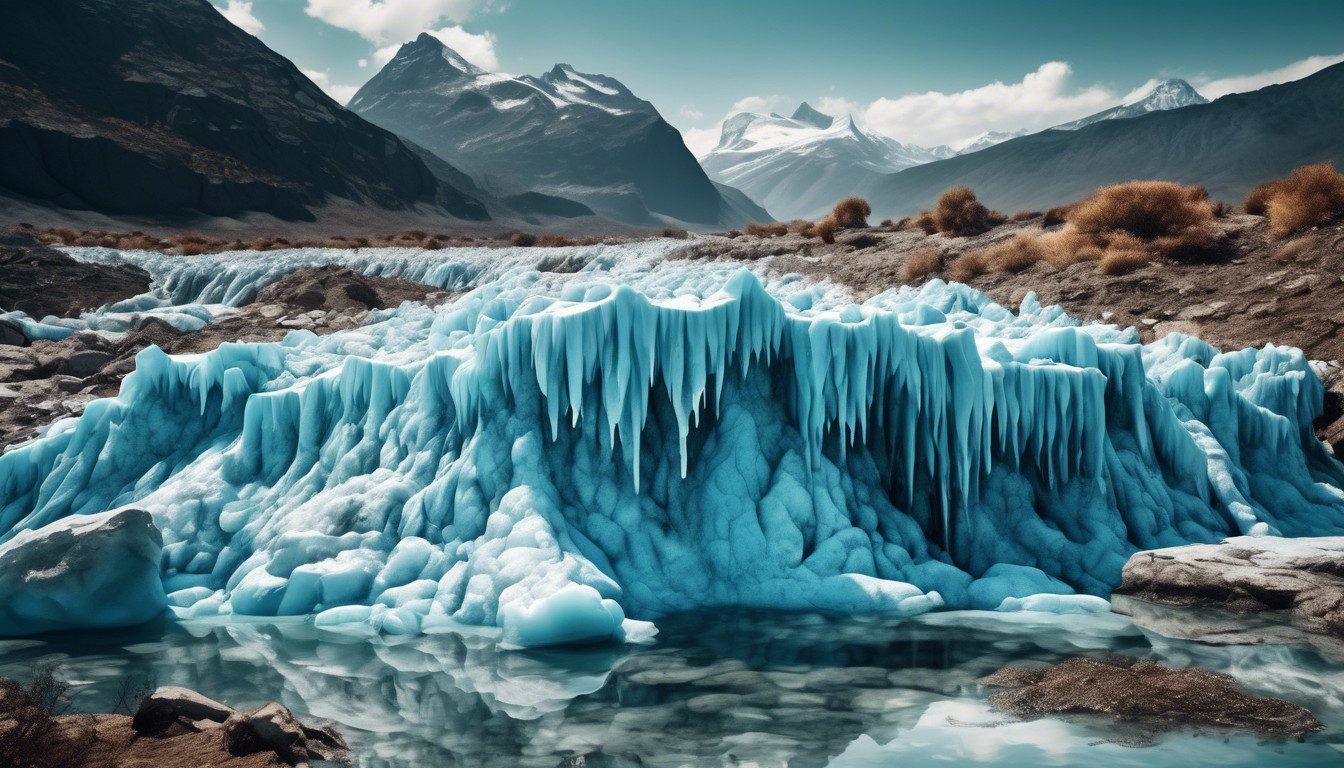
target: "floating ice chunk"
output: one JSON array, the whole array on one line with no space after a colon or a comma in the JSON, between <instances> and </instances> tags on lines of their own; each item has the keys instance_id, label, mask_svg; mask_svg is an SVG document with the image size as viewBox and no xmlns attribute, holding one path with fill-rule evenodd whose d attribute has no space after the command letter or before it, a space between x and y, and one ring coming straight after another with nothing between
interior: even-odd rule
<instances>
[{"instance_id":1,"label":"floating ice chunk","mask_svg":"<svg viewBox=\"0 0 1344 768\"><path fill-rule=\"evenodd\" d=\"M158 568L162 540L148 513L137 509L123 509L91 515L66 517L37 530L20 531L0 546L0 636L29 635L53 630L133 626L151 620L163 612L167 604Z\"/></svg>"},{"instance_id":2,"label":"floating ice chunk","mask_svg":"<svg viewBox=\"0 0 1344 768\"><path fill-rule=\"evenodd\" d=\"M548 596L525 605L515 602L502 605L500 611L505 643L522 647L530 647L611 641L625 641L624 612L616 601L602 598L595 588L579 584L568 584Z\"/></svg>"},{"instance_id":3,"label":"floating ice chunk","mask_svg":"<svg viewBox=\"0 0 1344 768\"><path fill-rule=\"evenodd\" d=\"M1046 593L1019 597L1007 597L995 610L1002 612L1030 611L1063 614L1085 613L1090 614L1102 614L1111 612L1110 602L1104 598L1088 595Z\"/></svg>"}]
</instances>

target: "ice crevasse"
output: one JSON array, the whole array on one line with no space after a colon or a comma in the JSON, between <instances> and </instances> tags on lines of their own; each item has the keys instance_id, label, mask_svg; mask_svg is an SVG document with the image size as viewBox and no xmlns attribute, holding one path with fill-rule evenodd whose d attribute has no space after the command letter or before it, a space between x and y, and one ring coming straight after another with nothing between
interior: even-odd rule
<instances>
[{"instance_id":1,"label":"ice crevasse","mask_svg":"<svg viewBox=\"0 0 1344 768\"><path fill-rule=\"evenodd\" d=\"M1084 610L1113 587L1130 552L1240 534L1323 535L1344 533L1344 470L1312 435L1323 389L1298 349L1272 347L1224 353L1179 334L1142 346L1132 330L1078 322L1029 298L1015 315L968 287L940 283L888 292L859 306L831 300L823 291L737 269L666 264L636 272L600 266L566 277L524 270L491 276L451 305L378 311L363 328L322 337L298 330L279 344L226 344L207 354L170 357L153 347L142 352L117 398L91 402L82 417L56 425L44 438L0 456L0 533L37 528L67 516L132 506L149 511L164 537L162 575L169 602L182 616L316 614L317 625L412 633L461 624L498 626L509 643L525 646L644 636L651 620L678 610L717 606L911 614L939 608Z\"/></svg>"}]
</instances>

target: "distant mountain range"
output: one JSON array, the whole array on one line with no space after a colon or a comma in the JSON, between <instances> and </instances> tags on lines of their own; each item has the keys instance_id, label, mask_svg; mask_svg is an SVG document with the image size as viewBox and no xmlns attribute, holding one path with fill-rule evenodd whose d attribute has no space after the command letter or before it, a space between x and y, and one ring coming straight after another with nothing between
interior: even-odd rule
<instances>
[{"instance_id":1,"label":"distant mountain range","mask_svg":"<svg viewBox=\"0 0 1344 768\"><path fill-rule=\"evenodd\" d=\"M850 116L831 118L803 102L791 117L743 112L731 116L724 122L718 146L699 160L712 179L738 188L782 218L818 218L841 198L880 184L884 177L907 168L974 153L1031 133L1027 130L1011 132L989 131L951 146L943 145L927 148L898 142L888 137L860 129ZM1120 119L1208 102L1181 79L1163 81L1138 100L1058 127L1070 131L1100 121Z\"/></svg>"},{"instance_id":2,"label":"distant mountain range","mask_svg":"<svg viewBox=\"0 0 1344 768\"><path fill-rule=\"evenodd\" d=\"M682 223L693 226L737 226L749 221L769 221L769 215L739 192L714 185L684 145L680 133L664 120L654 107L608 76L582 73L562 63L539 77L492 74L470 63L430 34L402 46L394 58L354 95L348 106L366 119L419 144L473 176L490 191L508 196L533 190L581 202L603 216L631 224Z\"/></svg>"},{"instance_id":3,"label":"distant mountain range","mask_svg":"<svg viewBox=\"0 0 1344 768\"><path fill-rule=\"evenodd\" d=\"M736 187L782 218L817 218L858 186L900 169L954 155L946 146L933 150L902 144L890 138L860 130L849 116L834 119L803 102L790 117L742 113L731 116L723 125L720 141L713 151L701 158L701 165L713 180Z\"/></svg>"},{"instance_id":4,"label":"distant mountain range","mask_svg":"<svg viewBox=\"0 0 1344 768\"><path fill-rule=\"evenodd\" d=\"M314 219L313 209L338 200L387 211L420 208L463 219L482 220L490 216L470 179L444 162L429 166L410 145L338 105L287 60L229 22L206 0L44 0L13 9L17 15L0 29L0 194L31 203L117 215L170 217L231 216L257 211L286 219Z\"/></svg>"},{"instance_id":5,"label":"distant mountain range","mask_svg":"<svg viewBox=\"0 0 1344 768\"><path fill-rule=\"evenodd\" d=\"M1341 63L1300 80L1169 109L1159 106L1173 102L1164 95L1149 103L1155 110L1135 115L1101 113L1080 127L1050 130L1010 140L977 152L904 169L855 191L870 201L877 216L907 215L930 205L946 187L969 185L985 204L1008 212L1049 207L1078 199L1100 186L1136 179L1160 179L1205 186L1213 197L1236 202L1255 184L1284 175L1298 166L1329 160L1344 168L1344 67ZM1162 89L1164 93L1191 99L1179 85Z\"/></svg>"}]
</instances>

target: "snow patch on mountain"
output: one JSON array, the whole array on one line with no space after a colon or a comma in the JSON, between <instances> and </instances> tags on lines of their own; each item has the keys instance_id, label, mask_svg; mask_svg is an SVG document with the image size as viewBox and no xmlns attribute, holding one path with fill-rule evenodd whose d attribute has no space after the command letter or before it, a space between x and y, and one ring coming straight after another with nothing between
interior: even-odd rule
<instances>
[{"instance_id":1,"label":"snow patch on mountain","mask_svg":"<svg viewBox=\"0 0 1344 768\"><path fill-rule=\"evenodd\" d=\"M1158 83L1139 99L1078 120L1056 126L1060 130L1076 130L1082 127L1106 120L1127 119L1141 116L1152 112L1176 109L1193 105L1206 104L1210 102L1184 80L1176 79L1168 79Z\"/></svg>"}]
</instances>

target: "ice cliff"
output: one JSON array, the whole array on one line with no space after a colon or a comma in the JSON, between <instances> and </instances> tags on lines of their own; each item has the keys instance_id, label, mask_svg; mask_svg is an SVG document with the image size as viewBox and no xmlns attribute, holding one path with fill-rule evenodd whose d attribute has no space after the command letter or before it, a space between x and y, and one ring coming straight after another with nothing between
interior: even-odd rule
<instances>
[{"instance_id":1,"label":"ice cliff","mask_svg":"<svg viewBox=\"0 0 1344 768\"><path fill-rule=\"evenodd\" d=\"M164 538L161 574L171 603L184 616L315 614L318 626L370 625L388 633L414 633L456 624L497 626L517 646L621 638L650 631L644 622L681 609L720 605L855 612L917 613L939 607L1093 609L1133 551L1242 534L1323 535L1344 532L1344 471L1313 437L1311 423L1321 407L1322 389L1299 350L1273 347L1221 354L1199 340L1174 335L1144 347L1132 330L1079 323L1029 297L1016 315L964 286L935 282L847 305L838 291L716 264L657 261L672 244L575 249L587 267L572 275L537 271L535 251L304 251L240 257L164 257L92 249L79 258L135 261L155 275L161 305L237 304L289 264L339 262L363 271L474 290L451 305L376 312L364 328L322 337L298 330L278 345L227 344L208 354L172 357L148 348L117 398L93 402L80 419L60 423L41 440L0 456L0 533L35 528L69 517L133 505L151 513ZM1022 601L1033 594L1081 595Z\"/></svg>"}]
</instances>

